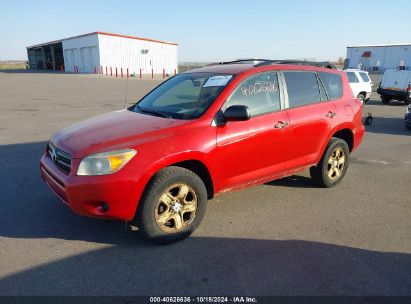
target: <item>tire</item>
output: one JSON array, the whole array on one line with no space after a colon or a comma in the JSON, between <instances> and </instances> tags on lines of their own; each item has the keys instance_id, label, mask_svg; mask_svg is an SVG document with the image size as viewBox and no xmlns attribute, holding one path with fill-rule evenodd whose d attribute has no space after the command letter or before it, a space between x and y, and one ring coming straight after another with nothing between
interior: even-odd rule
<instances>
[{"instance_id":1,"label":"tire","mask_svg":"<svg viewBox=\"0 0 411 304\"><path fill-rule=\"evenodd\" d=\"M388 97L383 95L381 97L383 105L384 104L389 104L391 99Z\"/></svg>"},{"instance_id":2,"label":"tire","mask_svg":"<svg viewBox=\"0 0 411 304\"><path fill-rule=\"evenodd\" d=\"M332 137L329 142L321 159L317 165L310 168L310 173L311 177L316 184L322 187L332 187L338 184L342 180L346 173L348 168L349 162L349 149L348 145L344 140L337 138ZM337 155L337 150L340 155L341 151L342 151L344 159L342 166L339 162L340 158L336 157ZM339 173L338 175L336 169L338 169ZM335 160L338 163L334 163ZM332 173L330 176L330 172Z\"/></svg>"},{"instance_id":3,"label":"tire","mask_svg":"<svg viewBox=\"0 0 411 304\"><path fill-rule=\"evenodd\" d=\"M155 242L165 244L173 243L186 238L196 229L202 220L205 214L207 205L207 190L201 178L191 171L180 167L170 166L156 173L147 185L140 201L136 216L136 223L139 228L141 234L146 238Z\"/></svg>"},{"instance_id":4,"label":"tire","mask_svg":"<svg viewBox=\"0 0 411 304\"><path fill-rule=\"evenodd\" d=\"M368 101L365 101L366 96L364 94L360 93L361 94L358 94L357 98L362 102L360 103L364 103L363 104L367 102Z\"/></svg>"}]
</instances>

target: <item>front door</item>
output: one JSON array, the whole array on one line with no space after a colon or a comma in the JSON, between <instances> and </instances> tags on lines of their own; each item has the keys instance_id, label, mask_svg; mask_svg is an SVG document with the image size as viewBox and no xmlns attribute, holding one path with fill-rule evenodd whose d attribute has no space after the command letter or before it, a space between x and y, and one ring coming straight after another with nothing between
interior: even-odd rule
<instances>
[{"instance_id":1,"label":"front door","mask_svg":"<svg viewBox=\"0 0 411 304\"><path fill-rule=\"evenodd\" d=\"M223 111L231 105L248 105L252 118L247 121L240 121L228 122L223 126L217 127L217 155L220 179L220 186L222 190L232 188L282 174L286 168L289 134L289 121L287 112L282 110L277 72L256 74L245 80L235 89L222 108Z\"/></svg>"}]
</instances>

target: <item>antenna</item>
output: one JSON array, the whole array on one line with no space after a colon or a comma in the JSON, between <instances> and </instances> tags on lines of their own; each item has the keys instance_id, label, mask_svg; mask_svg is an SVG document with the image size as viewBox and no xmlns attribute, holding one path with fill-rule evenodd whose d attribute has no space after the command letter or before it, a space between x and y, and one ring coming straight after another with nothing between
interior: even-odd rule
<instances>
[{"instance_id":1,"label":"antenna","mask_svg":"<svg viewBox=\"0 0 411 304\"><path fill-rule=\"evenodd\" d=\"M131 50L129 53L127 72L127 76L125 88L124 101L124 109L126 109L127 101L128 82L129 80L129 73L128 73L130 66L131 54Z\"/></svg>"}]
</instances>

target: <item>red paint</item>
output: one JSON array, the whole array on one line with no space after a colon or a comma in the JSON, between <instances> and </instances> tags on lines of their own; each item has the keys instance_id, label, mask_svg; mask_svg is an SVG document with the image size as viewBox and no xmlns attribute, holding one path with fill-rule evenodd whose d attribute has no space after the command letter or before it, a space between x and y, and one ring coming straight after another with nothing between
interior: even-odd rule
<instances>
[{"instance_id":1,"label":"red paint","mask_svg":"<svg viewBox=\"0 0 411 304\"><path fill-rule=\"evenodd\" d=\"M245 65L225 65L205 67L200 71L231 74L235 74L234 78L220 94L209 108L200 118L192 120L171 119L135 113L127 110L111 112L65 128L52 136L51 141L57 147L71 154L72 158L71 173L67 175L57 168L47 153L42 156L40 164L42 176L58 196L76 212L83 215L124 220L131 220L134 216L141 195L151 177L162 168L187 160L195 160L202 163L207 169L211 178L214 194L233 189L237 189L290 175L318 163L326 146L333 134L343 129L353 133L353 151L361 144L364 133L362 122L362 106L358 99L353 99L346 74L339 71L312 67L289 65L277 65L257 67ZM229 122L223 126L213 127L211 123L227 98L243 80L257 73L277 70L304 70L319 71L340 74L343 80L343 95L339 100L328 101L256 116L247 121ZM76 172L82 159L90 154L132 147L139 152L123 169L111 175L93 176L77 176ZM98 206L103 200L111 207L105 214ZM273 127L279 122L288 122L288 126L281 130ZM330 111L337 113L335 117L329 118L325 115ZM346 107L350 107L352 111L346 111Z\"/></svg>"}]
</instances>

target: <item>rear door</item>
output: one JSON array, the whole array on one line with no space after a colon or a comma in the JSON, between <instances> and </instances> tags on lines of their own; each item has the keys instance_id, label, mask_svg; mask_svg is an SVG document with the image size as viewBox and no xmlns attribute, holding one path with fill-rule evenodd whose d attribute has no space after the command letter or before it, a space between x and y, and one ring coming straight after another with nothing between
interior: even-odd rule
<instances>
[{"instance_id":1,"label":"rear door","mask_svg":"<svg viewBox=\"0 0 411 304\"><path fill-rule=\"evenodd\" d=\"M221 189L229 189L256 181L284 174L288 156L289 134L289 122L288 115L283 106L277 72L267 72L251 76L237 86L222 108L223 111L231 105L248 105L252 118L247 121L231 121L222 126L217 127L217 151L216 156L218 161Z\"/></svg>"},{"instance_id":2,"label":"rear door","mask_svg":"<svg viewBox=\"0 0 411 304\"><path fill-rule=\"evenodd\" d=\"M290 121L290 142L288 166L288 171L294 171L307 166L315 164L321 157L324 144L328 137L333 124L334 117L337 115L337 109L333 102L329 100L318 76L317 73L308 71L284 71L283 74L286 90L286 99L288 103L288 113Z\"/></svg>"}]
</instances>

